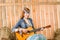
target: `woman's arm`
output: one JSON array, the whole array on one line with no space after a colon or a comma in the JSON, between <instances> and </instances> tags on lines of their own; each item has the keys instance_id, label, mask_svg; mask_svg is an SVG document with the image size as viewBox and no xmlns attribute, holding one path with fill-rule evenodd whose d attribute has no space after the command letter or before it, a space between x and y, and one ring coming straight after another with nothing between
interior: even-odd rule
<instances>
[{"instance_id":1,"label":"woman's arm","mask_svg":"<svg viewBox=\"0 0 60 40\"><path fill-rule=\"evenodd\" d=\"M12 28L12 32L18 32L18 30L21 34L22 32L26 33L27 31L28 30L24 29L26 27L23 19L22 19L20 20L19 20L17 24Z\"/></svg>"},{"instance_id":2,"label":"woman's arm","mask_svg":"<svg viewBox=\"0 0 60 40\"><path fill-rule=\"evenodd\" d=\"M16 25L12 28L12 32L17 32L19 27L20 27L20 22L22 21L19 20Z\"/></svg>"}]
</instances>

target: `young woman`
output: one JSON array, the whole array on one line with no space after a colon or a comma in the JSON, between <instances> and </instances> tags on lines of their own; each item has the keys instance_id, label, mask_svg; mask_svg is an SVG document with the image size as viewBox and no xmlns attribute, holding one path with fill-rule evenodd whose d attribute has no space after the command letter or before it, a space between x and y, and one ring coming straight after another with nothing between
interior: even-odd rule
<instances>
[{"instance_id":1,"label":"young woman","mask_svg":"<svg viewBox=\"0 0 60 40\"><path fill-rule=\"evenodd\" d=\"M31 18L29 18L30 13L30 9L29 9L25 7L22 13L21 18L15 26L13 27L12 32L16 32L20 31L21 34L23 32L26 33L29 31L27 30L26 29L26 28L31 27L34 29L34 26Z\"/></svg>"},{"instance_id":2,"label":"young woman","mask_svg":"<svg viewBox=\"0 0 60 40\"><path fill-rule=\"evenodd\" d=\"M27 28L30 27L32 27L34 30L34 26L31 18L29 18L30 12L30 10L29 9L25 7L21 16L21 18L15 26L13 27L12 32L18 32L19 31L21 35L23 33L21 32L26 33L28 32ZM25 39L27 40L46 40L46 39L43 35L39 34L35 34L27 38ZM18 39L21 40L23 39ZM34 33L35 33L35 32L34 31Z\"/></svg>"}]
</instances>

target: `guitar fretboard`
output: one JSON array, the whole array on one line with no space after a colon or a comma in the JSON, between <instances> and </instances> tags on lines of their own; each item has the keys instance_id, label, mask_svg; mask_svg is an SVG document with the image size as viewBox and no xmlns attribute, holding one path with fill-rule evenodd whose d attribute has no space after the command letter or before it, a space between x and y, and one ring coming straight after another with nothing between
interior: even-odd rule
<instances>
[{"instance_id":1,"label":"guitar fretboard","mask_svg":"<svg viewBox=\"0 0 60 40\"><path fill-rule=\"evenodd\" d=\"M47 25L49 26L39 28L37 29L32 30L28 31L28 33L33 32L39 31L44 29L47 28L51 27L51 25Z\"/></svg>"},{"instance_id":2,"label":"guitar fretboard","mask_svg":"<svg viewBox=\"0 0 60 40\"><path fill-rule=\"evenodd\" d=\"M29 33L32 32L40 31L42 29L46 29L44 27L42 28L40 28L28 31Z\"/></svg>"}]
</instances>

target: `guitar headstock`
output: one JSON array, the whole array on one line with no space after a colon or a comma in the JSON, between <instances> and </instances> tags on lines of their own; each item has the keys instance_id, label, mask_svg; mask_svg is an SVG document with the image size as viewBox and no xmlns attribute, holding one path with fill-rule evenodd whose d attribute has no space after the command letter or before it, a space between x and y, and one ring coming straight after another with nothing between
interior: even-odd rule
<instances>
[{"instance_id":1,"label":"guitar headstock","mask_svg":"<svg viewBox=\"0 0 60 40\"><path fill-rule=\"evenodd\" d=\"M42 28L50 28L51 26L52 25L48 25L44 27Z\"/></svg>"}]
</instances>

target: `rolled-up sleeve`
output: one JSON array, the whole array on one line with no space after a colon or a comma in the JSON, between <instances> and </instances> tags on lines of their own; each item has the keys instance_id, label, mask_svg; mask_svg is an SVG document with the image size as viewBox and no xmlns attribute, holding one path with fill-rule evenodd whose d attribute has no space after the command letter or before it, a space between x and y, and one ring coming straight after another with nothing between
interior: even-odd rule
<instances>
[{"instance_id":1,"label":"rolled-up sleeve","mask_svg":"<svg viewBox=\"0 0 60 40\"><path fill-rule=\"evenodd\" d=\"M21 21L20 19L12 29L12 32L14 32L16 28L20 27Z\"/></svg>"}]
</instances>

